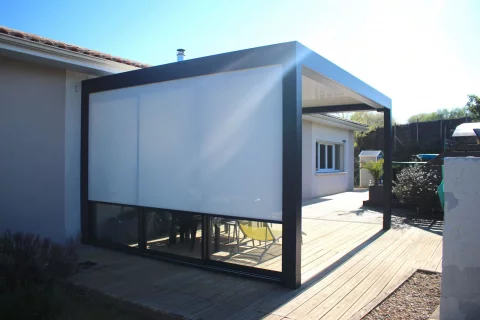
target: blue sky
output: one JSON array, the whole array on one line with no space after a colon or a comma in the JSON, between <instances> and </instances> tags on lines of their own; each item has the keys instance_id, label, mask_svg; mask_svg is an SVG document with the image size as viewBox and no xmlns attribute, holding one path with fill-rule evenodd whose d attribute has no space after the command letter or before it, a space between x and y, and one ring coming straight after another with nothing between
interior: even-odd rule
<instances>
[{"instance_id":1,"label":"blue sky","mask_svg":"<svg viewBox=\"0 0 480 320\"><path fill-rule=\"evenodd\" d=\"M59 1L31 1L17 0L4 3L0 12L0 24L24 31L154 65L175 61L175 50L180 47L185 48L188 59L274 43L297 40L392 98L393 102L393 116L402 123L412 114L462 106L466 103L466 95L472 93L480 95L480 40L480 1L456 0L380 0L376 1L306 0L277 1L266 0L219 1L197 0L169 1L165 0L109 1L105 0Z\"/></svg>"}]
</instances>

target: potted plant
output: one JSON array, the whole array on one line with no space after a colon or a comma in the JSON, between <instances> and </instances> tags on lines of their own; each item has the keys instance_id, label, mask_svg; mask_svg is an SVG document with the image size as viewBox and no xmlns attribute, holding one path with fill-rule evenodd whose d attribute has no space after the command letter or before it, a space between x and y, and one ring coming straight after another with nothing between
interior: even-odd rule
<instances>
[{"instance_id":1,"label":"potted plant","mask_svg":"<svg viewBox=\"0 0 480 320\"><path fill-rule=\"evenodd\" d=\"M385 160L381 159L376 162L372 161L368 162L362 164L361 168L367 170L372 175L373 179L373 185L369 185L369 202L373 204L377 204L383 202L383 185L379 185L380 180L384 173L383 166Z\"/></svg>"}]
</instances>

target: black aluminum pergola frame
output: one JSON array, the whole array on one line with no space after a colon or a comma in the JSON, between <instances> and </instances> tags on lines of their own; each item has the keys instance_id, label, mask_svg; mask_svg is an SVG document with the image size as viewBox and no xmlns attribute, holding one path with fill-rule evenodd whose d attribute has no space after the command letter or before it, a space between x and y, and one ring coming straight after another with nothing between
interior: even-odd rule
<instances>
[{"instance_id":1,"label":"black aluminum pergola frame","mask_svg":"<svg viewBox=\"0 0 480 320\"><path fill-rule=\"evenodd\" d=\"M288 288L298 288L301 284L301 266L302 220L301 216L302 198L302 114L316 113L356 111L364 110L369 111L375 110L384 112L385 125L384 176L384 209L383 228L387 230L391 227L391 190L392 184L391 111L388 105L382 108L373 107L366 103L302 108L302 67L306 66L317 72L323 72L308 64L315 61L324 63L325 59L297 42L291 42L227 53L158 66L82 81L81 173L82 242L86 244L102 245L111 247L111 244L102 243L95 237L95 216L94 203L88 199L89 96L93 93L161 82L213 74L274 65L281 65L283 69L282 92L282 124L283 128L282 143L282 271L279 272L209 260L211 232L209 216L220 216L194 212L203 216L202 241L202 260L176 256L165 253L159 253L156 257L216 270L263 278L282 282ZM145 234L143 208L139 218L139 248L131 248L117 245L112 247L136 254L147 255ZM342 77L346 72L328 62L338 70ZM264 220L268 222L279 222Z\"/></svg>"}]
</instances>

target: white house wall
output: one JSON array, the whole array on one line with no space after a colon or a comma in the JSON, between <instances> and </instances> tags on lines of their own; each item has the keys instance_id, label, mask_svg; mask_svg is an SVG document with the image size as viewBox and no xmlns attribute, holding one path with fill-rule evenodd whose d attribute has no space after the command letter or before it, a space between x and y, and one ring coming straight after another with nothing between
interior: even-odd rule
<instances>
[{"instance_id":1,"label":"white house wall","mask_svg":"<svg viewBox=\"0 0 480 320\"><path fill-rule=\"evenodd\" d=\"M305 200L347 191L353 190L354 184L354 162L353 156L354 148L353 144L354 136L352 130L346 130L319 124L306 120L302 120L302 199ZM315 173L315 166L316 157L315 152L316 148L315 143L318 141L328 142L343 145L344 163L343 161L344 172L326 173Z\"/></svg>"},{"instance_id":2,"label":"white house wall","mask_svg":"<svg viewBox=\"0 0 480 320\"><path fill-rule=\"evenodd\" d=\"M0 172L0 228L4 230L31 232L50 237L54 240L60 241L64 240L64 193L65 169L64 165L65 143L65 70L49 68L43 66L0 57L0 143L1 149Z\"/></svg>"},{"instance_id":3,"label":"white house wall","mask_svg":"<svg viewBox=\"0 0 480 320\"><path fill-rule=\"evenodd\" d=\"M312 194L313 172L312 170L315 170L315 165L314 163L315 159L312 159L312 146L315 147L315 145L312 139L313 138L312 131L312 122L308 121L302 120L302 199L304 200L313 198Z\"/></svg>"},{"instance_id":4,"label":"white house wall","mask_svg":"<svg viewBox=\"0 0 480 320\"><path fill-rule=\"evenodd\" d=\"M74 238L78 237L81 231L80 192L80 166L81 116L81 81L93 77L82 73L78 73L66 70L65 97L65 201L64 206L65 218L64 225L66 238Z\"/></svg>"},{"instance_id":5,"label":"white house wall","mask_svg":"<svg viewBox=\"0 0 480 320\"><path fill-rule=\"evenodd\" d=\"M0 232L8 230L35 233L61 243L68 238L74 238L79 235L81 223L80 206L80 145L81 111L81 81L91 76L58 68L48 67L38 64L0 57L0 144L2 148L2 159L0 163Z\"/></svg>"}]
</instances>

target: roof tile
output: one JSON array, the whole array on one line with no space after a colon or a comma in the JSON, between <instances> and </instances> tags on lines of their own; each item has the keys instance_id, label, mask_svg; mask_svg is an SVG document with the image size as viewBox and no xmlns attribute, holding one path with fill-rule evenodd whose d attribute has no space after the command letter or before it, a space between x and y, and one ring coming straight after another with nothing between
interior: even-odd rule
<instances>
[{"instance_id":1,"label":"roof tile","mask_svg":"<svg viewBox=\"0 0 480 320\"><path fill-rule=\"evenodd\" d=\"M151 66L149 65L135 61L122 58L103 53L74 45L38 36L39 35L32 34L9 28L4 26L0 26L0 34L4 34L21 39L54 47L81 54L112 61L141 68L146 68Z\"/></svg>"}]
</instances>

